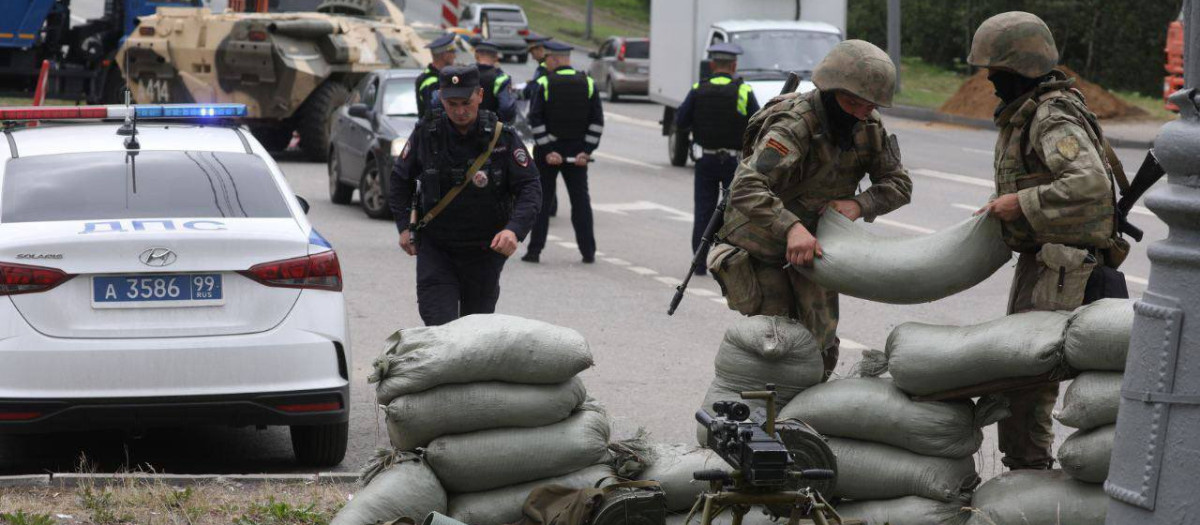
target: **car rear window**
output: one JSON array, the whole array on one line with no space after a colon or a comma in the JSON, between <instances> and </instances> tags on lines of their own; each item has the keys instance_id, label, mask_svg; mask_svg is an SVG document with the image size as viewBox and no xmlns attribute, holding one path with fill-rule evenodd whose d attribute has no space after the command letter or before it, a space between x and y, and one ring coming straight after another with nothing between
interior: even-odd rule
<instances>
[{"instance_id":1,"label":"car rear window","mask_svg":"<svg viewBox=\"0 0 1200 525\"><path fill-rule=\"evenodd\" d=\"M517 10L499 9L487 9L482 12L481 19L485 19L490 22L513 23L526 23L522 12Z\"/></svg>"},{"instance_id":2,"label":"car rear window","mask_svg":"<svg viewBox=\"0 0 1200 525\"><path fill-rule=\"evenodd\" d=\"M0 198L0 223L75 220L103 220L180 217L213 218L223 217L284 218L292 215L266 163L254 155L239 153L175 151L144 151L132 156L119 152L76 153L15 158L6 163Z\"/></svg>"},{"instance_id":3,"label":"car rear window","mask_svg":"<svg viewBox=\"0 0 1200 525\"><path fill-rule=\"evenodd\" d=\"M649 41L643 40L639 41L627 41L625 44L625 57L632 59L645 59L649 58L650 49L649 48Z\"/></svg>"}]
</instances>

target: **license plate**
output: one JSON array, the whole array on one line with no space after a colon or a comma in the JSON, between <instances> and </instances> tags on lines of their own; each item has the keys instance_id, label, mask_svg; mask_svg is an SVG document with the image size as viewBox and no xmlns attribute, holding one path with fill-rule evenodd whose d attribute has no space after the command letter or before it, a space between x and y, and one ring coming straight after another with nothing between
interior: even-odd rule
<instances>
[{"instance_id":1,"label":"license plate","mask_svg":"<svg viewBox=\"0 0 1200 525\"><path fill-rule=\"evenodd\" d=\"M648 67L638 67L637 69L637 73L640 74L646 74L650 71Z\"/></svg>"},{"instance_id":2,"label":"license plate","mask_svg":"<svg viewBox=\"0 0 1200 525\"><path fill-rule=\"evenodd\" d=\"M225 304L222 275L218 273L205 273L203 274L176 274L145 276L96 276L92 278L93 289L92 308L133 308L217 306Z\"/></svg>"}]
</instances>

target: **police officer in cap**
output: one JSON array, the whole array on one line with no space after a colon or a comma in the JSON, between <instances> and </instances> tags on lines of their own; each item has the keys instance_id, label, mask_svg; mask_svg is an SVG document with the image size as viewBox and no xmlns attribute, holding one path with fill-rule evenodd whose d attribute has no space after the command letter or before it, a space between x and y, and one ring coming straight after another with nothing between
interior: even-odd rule
<instances>
[{"instance_id":1,"label":"police officer in cap","mask_svg":"<svg viewBox=\"0 0 1200 525\"><path fill-rule=\"evenodd\" d=\"M473 43L477 65L480 75L480 84L484 91L484 97L481 107L498 115L501 121L508 123L512 122L516 113L516 102L511 85L511 77L502 70L498 65L500 58L500 50L497 44L489 40L482 40Z\"/></svg>"},{"instance_id":2,"label":"police officer in cap","mask_svg":"<svg viewBox=\"0 0 1200 525\"><path fill-rule=\"evenodd\" d=\"M711 69L711 76L693 86L676 114L676 126L680 129L691 130L694 140L702 149L702 155L695 163L694 200L694 224L691 242L693 253L700 248L702 235L713 214L722 187L728 188L733 179L738 164L743 135L750 116L760 109L752 88L740 78L733 78L737 68L737 56L743 53L739 45L729 43L719 43L708 47ZM702 266L696 270L696 275L705 275L706 269Z\"/></svg>"},{"instance_id":3,"label":"police officer in cap","mask_svg":"<svg viewBox=\"0 0 1200 525\"><path fill-rule=\"evenodd\" d=\"M600 101L593 79L585 73L573 69L570 64L571 45L556 41L550 41L545 44L547 50L546 65L550 73L538 79L530 102L529 121L536 143L534 155L542 181L543 210L548 209L555 192L557 174L562 172L571 205L571 220L584 264L594 262L596 247L593 229L593 219L587 183L587 166L593 152L598 147L603 130L604 119ZM549 216L545 213L539 213L527 253L521 260L538 263L548 235Z\"/></svg>"},{"instance_id":4,"label":"police officer in cap","mask_svg":"<svg viewBox=\"0 0 1200 525\"><path fill-rule=\"evenodd\" d=\"M439 70L439 95L443 108L434 108L412 133L392 169L389 203L400 232L400 245L407 254L416 256L417 294L420 314L426 325L440 325L469 314L494 312L499 295L499 278L506 259L516 251L518 243L532 228L542 200L537 170L516 131L503 125L492 112L479 109L484 96L476 66L449 66Z\"/></svg>"},{"instance_id":5,"label":"police officer in cap","mask_svg":"<svg viewBox=\"0 0 1200 525\"><path fill-rule=\"evenodd\" d=\"M528 53L538 64L532 77L525 86L522 98L529 99L538 79L544 76L547 72L545 62L546 52L545 43L552 38L532 32L524 38L528 48Z\"/></svg>"},{"instance_id":6,"label":"police officer in cap","mask_svg":"<svg viewBox=\"0 0 1200 525\"><path fill-rule=\"evenodd\" d=\"M418 114L419 118L424 118L429 109L432 105L434 93L438 90L439 78L439 71L443 68L454 64L456 58L455 35L451 33L447 33L426 45L432 56L432 61L427 67L416 79Z\"/></svg>"}]
</instances>

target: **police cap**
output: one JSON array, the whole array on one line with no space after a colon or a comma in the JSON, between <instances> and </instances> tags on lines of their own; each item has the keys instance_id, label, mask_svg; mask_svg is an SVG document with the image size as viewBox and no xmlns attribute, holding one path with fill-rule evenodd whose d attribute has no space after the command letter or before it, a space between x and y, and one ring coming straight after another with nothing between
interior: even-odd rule
<instances>
[{"instance_id":1,"label":"police cap","mask_svg":"<svg viewBox=\"0 0 1200 525\"><path fill-rule=\"evenodd\" d=\"M480 86L479 72L476 66L455 66L447 66L439 71L439 87L441 99L464 98L469 98Z\"/></svg>"},{"instance_id":2,"label":"police cap","mask_svg":"<svg viewBox=\"0 0 1200 525\"><path fill-rule=\"evenodd\" d=\"M547 41L551 40L551 37L542 35L535 33L531 32L523 38L526 44L530 46L535 46L542 45Z\"/></svg>"},{"instance_id":3,"label":"police cap","mask_svg":"<svg viewBox=\"0 0 1200 525\"><path fill-rule=\"evenodd\" d=\"M476 52L480 52L494 54L499 54L500 49L498 44L490 40L474 40L472 44Z\"/></svg>"},{"instance_id":4,"label":"police cap","mask_svg":"<svg viewBox=\"0 0 1200 525\"><path fill-rule=\"evenodd\" d=\"M737 56L743 53L742 48L737 44L721 42L709 46L706 51L709 55L709 58L713 60L732 61L737 59Z\"/></svg>"},{"instance_id":5,"label":"police cap","mask_svg":"<svg viewBox=\"0 0 1200 525\"><path fill-rule=\"evenodd\" d=\"M424 46L432 51L430 52L436 54L455 50L454 46L455 34L451 33L446 33Z\"/></svg>"},{"instance_id":6,"label":"police cap","mask_svg":"<svg viewBox=\"0 0 1200 525\"><path fill-rule=\"evenodd\" d=\"M544 46L547 52L552 55L569 55L574 48L570 44L556 40L549 40L544 43Z\"/></svg>"}]
</instances>

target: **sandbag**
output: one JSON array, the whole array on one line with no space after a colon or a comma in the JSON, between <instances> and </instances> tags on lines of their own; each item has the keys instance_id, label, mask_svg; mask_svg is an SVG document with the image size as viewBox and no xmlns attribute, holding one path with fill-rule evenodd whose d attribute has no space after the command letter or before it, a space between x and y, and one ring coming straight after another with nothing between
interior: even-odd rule
<instances>
[{"instance_id":1,"label":"sandbag","mask_svg":"<svg viewBox=\"0 0 1200 525\"><path fill-rule=\"evenodd\" d=\"M839 504L836 509L844 519L862 519L865 525L963 525L970 518L970 510L965 508L965 503L956 501L948 503L914 496L908 496L903 498L869 501L852 501Z\"/></svg>"},{"instance_id":2,"label":"sandbag","mask_svg":"<svg viewBox=\"0 0 1200 525\"><path fill-rule=\"evenodd\" d=\"M999 221L986 215L972 217L942 231L920 236L900 236L889 230L876 233L829 208L821 216L816 235L824 256L815 259L812 268L800 269L808 278L825 288L854 297L891 304L912 304L928 302L944 298L972 287L986 279L1012 258L1012 251L1002 240Z\"/></svg>"},{"instance_id":3,"label":"sandbag","mask_svg":"<svg viewBox=\"0 0 1200 525\"><path fill-rule=\"evenodd\" d=\"M1060 312L1034 311L1010 315L980 324L967 326L944 326L910 322L899 325L890 334L886 343L886 353L865 350L860 368L864 376L877 376L889 370L895 384L902 390L912 395L927 395L1002 379L1035 376L1060 369L1062 362L1061 350L1068 314Z\"/></svg>"},{"instance_id":4,"label":"sandbag","mask_svg":"<svg viewBox=\"0 0 1200 525\"><path fill-rule=\"evenodd\" d=\"M975 493L971 504L973 511L968 525L1103 525L1105 521L1109 500L1101 485L1076 481L1060 470L1017 470L1003 473L980 486Z\"/></svg>"},{"instance_id":5,"label":"sandbag","mask_svg":"<svg viewBox=\"0 0 1200 525\"><path fill-rule=\"evenodd\" d=\"M600 480L613 474L611 468L605 465L595 465L562 476L503 487L491 491L452 495L449 501L449 516L466 524L473 525L500 525L514 523L522 518L522 506L529 494L538 486L553 484L579 489L592 487Z\"/></svg>"},{"instance_id":6,"label":"sandbag","mask_svg":"<svg viewBox=\"0 0 1200 525\"><path fill-rule=\"evenodd\" d=\"M1112 424L1089 430L1079 430L1067 438L1058 449L1057 457L1063 471L1077 480L1092 483L1102 483L1107 479L1115 434L1116 425Z\"/></svg>"},{"instance_id":7,"label":"sandbag","mask_svg":"<svg viewBox=\"0 0 1200 525\"><path fill-rule=\"evenodd\" d=\"M377 403L386 405L397 396L423 391L444 384L496 381L530 384L557 384L567 381L593 364L593 358L587 343L577 331L539 321L498 314L468 315L441 326L411 328L397 331L386 340L384 352L373 363L374 371L367 381L376 384Z\"/></svg>"},{"instance_id":8,"label":"sandbag","mask_svg":"<svg viewBox=\"0 0 1200 525\"><path fill-rule=\"evenodd\" d=\"M1054 411L1054 417L1064 425L1078 429L1091 429L1116 423L1117 418L1123 374L1118 372L1084 372L1075 378L1065 390L1062 408Z\"/></svg>"},{"instance_id":9,"label":"sandbag","mask_svg":"<svg viewBox=\"0 0 1200 525\"><path fill-rule=\"evenodd\" d=\"M1001 403L981 404L978 410L970 400L947 402L914 402L889 380L877 378L845 378L816 385L795 396L780 412L780 419L795 418L808 423L823 435L843 437L889 444L923 455L955 458L969 456L979 450L984 438L980 428L1008 416L1008 408Z\"/></svg>"},{"instance_id":10,"label":"sandbag","mask_svg":"<svg viewBox=\"0 0 1200 525\"><path fill-rule=\"evenodd\" d=\"M973 458L969 456L957 459L923 456L893 446L843 438L829 437L829 445L837 457L837 477L834 495L857 500L873 500L897 498L907 496L918 496L945 502L965 501L970 490L978 484L980 479L976 472Z\"/></svg>"},{"instance_id":11,"label":"sandbag","mask_svg":"<svg viewBox=\"0 0 1200 525\"><path fill-rule=\"evenodd\" d=\"M539 427L562 421L585 402L586 390L581 379L577 377L563 383L550 385L529 385L495 382L444 385L428 390L395 398L386 407L387 423L392 446L406 451L425 446L439 436L508 427Z\"/></svg>"},{"instance_id":12,"label":"sandbag","mask_svg":"<svg viewBox=\"0 0 1200 525\"><path fill-rule=\"evenodd\" d=\"M445 513L447 509L447 495L439 481L427 464L415 455L405 455L392 466L375 475L332 519L331 525L372 525L402 517L408 517L418 522L431 512Z\"/></svg>"},{"instance_id":13,"label":"sandbag","mask_svg":"<svg viewBox=\"0 0 1200 525\"><path fill-rule=\"evenodd\" d=\"M683 445L659 445L653 448L652 464L636 478L640 480L659 480L665 495L667 511L688 511L696 501L697 497L709 487L707 482L694 482L693 473L697 471L718 468L727 470L731 468L721 457L711 450L703 448L690 448Z\"/></svg>"},{"instance_id":14,"label":"sandbag","mask_svg":"<svg viewBox=\"0 0 1200 525\"><path fill-rule=\"evenodd\" d=\"M768 316L742 317L727 329L714 362L715 376L701 407L711 412L712 401L740 400L740 392L764 390L767 384L775 384L779 406L783 406L799 392L820 382L824 373L821 351L808 329L795 320L784 317ZM753 408L765 407L765 402L759 401L747 403ZM698 441L704 445L703 427L698 429Z\"/></svg>"},{"instance_id":15,"label":"sandbag","mask_svg":"<svg viewBox=\"0 0 1200 525\"><path fill-rule=\"evenodd\" d=\"M547 426L532 428L505 428L438 437L430 443L425 452L425 458L447 490L454 493L484 491L534 480L562 475L601 462L606 458L610 426L607 416L598 410L585 409L577 412L564 421Z\"/></svg>"},{"instance_id":16,"label":"sandbag","mask_svg":"<svg viewBox=\"0 0 1200 525\"><path fill-rule=\"evenodd\" d=\"M1075 310L1068 324L1064 346L1064 352L1067 363L1076 370L1124 371L1131 337L1133 321L1135 316L1132 299L1102 299Z\"/></svg>"}]
</instances>

